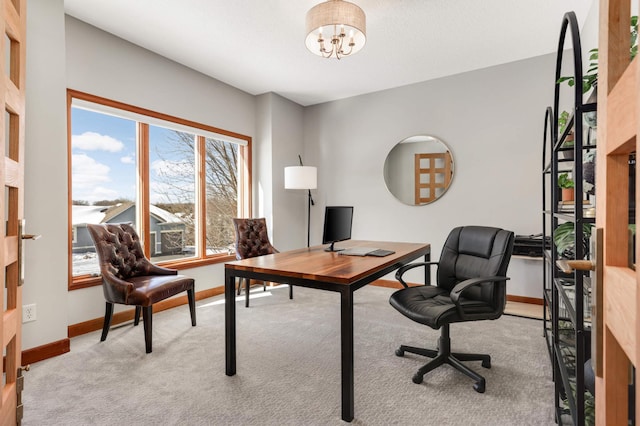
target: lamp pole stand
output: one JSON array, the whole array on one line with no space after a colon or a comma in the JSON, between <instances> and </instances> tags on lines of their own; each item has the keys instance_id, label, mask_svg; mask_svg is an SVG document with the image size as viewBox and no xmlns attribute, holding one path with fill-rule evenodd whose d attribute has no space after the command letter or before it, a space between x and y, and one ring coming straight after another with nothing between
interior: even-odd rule
<instances>
[{"instance_id":1,"label":"lamp pole stand","mask_svg":"<svg viewBox=\"0 0 640 426\"><path fill-rule=\"evenodd\" d=\"M308 231L307 246L309 249L310 245L310 214L311 206L316 204L312 198L311 192L309 188L308 190L308 216L307 223ZM301 155L298 155L299 159L300 166L303 166Z\"/></svg>"},{"instance_id":2,"label":"lamp pole stand","mask_svg":"<svg viewBox=\"0 0 640 426\"><path fill-rule=\"evenodd\" d=\"M310 245L310 212L312 204L315 204L312 198L311 193L309 188L308 193L308 216L307 223L308 231L307 246L309 249Z\"/></svg>"}]
</instances>

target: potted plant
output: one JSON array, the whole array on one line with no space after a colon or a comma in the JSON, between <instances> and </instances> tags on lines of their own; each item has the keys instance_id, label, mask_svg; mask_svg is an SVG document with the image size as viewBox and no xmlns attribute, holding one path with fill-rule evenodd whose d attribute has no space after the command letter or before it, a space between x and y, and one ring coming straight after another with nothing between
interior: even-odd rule
<instances>
[{"instance_id":1,"label":"potted plant","mask_svg":"<svg viewBox=\"0 0 640 426\"><path fill-rule=\"evenodd\" d=\"M570 178L568 173L563 173L558 176L558 185L562 190L561 195L562 201L570 201L574 200L574 185L575 187L574 181Z\"/></svg>"},{"instance_id":2,"label":"potted plant","mask_svg":"<svg viewBox=\"0 0 640 426\"><path fill-rule=\"evenodd\" d=\"M598 48L594 48L588 52L590 61L588 69L582 78L582 90L583 94L588 92L591 88L595 88L597 85L598 71ZM638 16L635 15L630 17L630 60L633 60L637 54L638 50ZM569 86L573 87L575 83L575 79L574 76L565 76L559 78L557 82L561 83L566 81Z\"/></svg>"},{"instance_id":3,"label":"potted plant","mask_svg":"<svg viewBox=\"0 0 640 426\"><path fill-rule=\"evenodd\" d=\"M556 226L553 236L554 242L558 256L569 259L573 259L575 256L574 247L575 249L575 237L574 222L566 222ZM582 241L584 253L588 255L589 243L589 239L591 235L592 226L590 224L582 223L583 235L583 241Z\"/></svg>"},{"instance_id":4,"label":"potted plant","mask_svg":"<svg viewBox=\"0 0 640 426\"><path fill-rule=\"evenodd\" d=\"M598 48L594 48L589 51L589 58L590 62L587 71L582 78L582 90L583 94L586 93L593 87L597 84L598 64ZM572 88L575 84L575 80L574 76L563 76L558 79L557 83L567 82L567 84ZM637 28L637 17L631 17L636 19L636 30ZM632 29L634 24L632 23ZM636 48L637 51L637 45Z\"/></svg>"},{"instance_id":5,"label":"potted plant","mask_svg":"<svg viewBox=\"0 0 640 426\"><path fill-rule=\"evenodd\" d=\"M582 77L582 93L584 94L593 88L592 92L586 101L587 104L597 102L598 59L598 48L594 48L588 52L589 60L589 65L587 71ZM635 15L630 17L630 61L634 59L638 51L638 16ZM585 113L584 117L586 122L591 129L597 127L597 113L593 111ZM575 81L574 76L563 76L558 79L557 83L567 82L570 87L574 87Z\"/></svg>"},{"instance_id":6,"label":"potted plant","mask_svg":"<svg viewBox=\"0 0 640 426\"><path fill-rule=\"evenodd\" d=\"M558 117L558 133L560 137L563 135L569 122L570 122L570 117L568 111L564 110ZM567 135L561 147L564 148L573 148L574 144L574 134L572 129ZM563 158L568 159L573 158L573 150L567 150L565 151L561 151Z\"/></svg>"}]
</instances>

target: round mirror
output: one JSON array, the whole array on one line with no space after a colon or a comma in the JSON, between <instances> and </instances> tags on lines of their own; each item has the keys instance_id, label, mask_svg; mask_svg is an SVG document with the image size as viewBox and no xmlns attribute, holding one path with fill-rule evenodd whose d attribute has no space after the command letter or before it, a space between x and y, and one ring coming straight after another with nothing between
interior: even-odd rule
<instances>
[{"instance_id":1,"label":"round mirror","mask_svg":"<svg viewBox=\"0 0 640 426\"><path fill-rule=\"evenodd\" d=\"M453 177L454 167L453 158L450 150L444 142L432 136L420 135L407 138L401 141L393 147L387 156L384 165L384 177L387 188L399 201L409 205L421 205L428 204L438 199L446 192L450 185Z\"/></svg>"}]
</instances>

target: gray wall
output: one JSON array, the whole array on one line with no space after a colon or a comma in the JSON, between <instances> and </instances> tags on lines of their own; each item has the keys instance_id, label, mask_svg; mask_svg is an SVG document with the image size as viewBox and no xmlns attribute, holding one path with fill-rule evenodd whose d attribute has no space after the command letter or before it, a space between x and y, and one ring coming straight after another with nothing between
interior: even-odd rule
<instances>
[{"instance_id":1,"label":"gray wall","mask_svg":"<svg viewBox=\"0 0 640 426\"><path fill-rule=\"evenodd\" d=\"M27 58L26 81L25 176L25 206L26 232L43 235L40 240L25 243L25 282L23 288L23 304L37 303L37 320L23 325L23 335L22 348L26 349L66 338L68 321L67 293L68 259L67 253L68 223L66 96L65 55L65 32L63 8L63 0L30 0L27 4Z\"/></svg>"},{"instance_id":2,"label":"gray wall","mask_svg":"<svg viewBox=\"0 0 640 426\"><path fill-rule=\"evenodd\" d=\"M66 98L66 89L70 88L247 135L253 137L254 161L261 142L256 136L258 107L255 97L134 45L65 15L63 0L30 0L28 8L28 37L25 211L28 232L43 234L43 238L26 246L26 267L23 303L37 303L38 320L23 325L23 350L67 338L67 326L103 316L104 302L101 286L68 292L67 226L68 222ZM196 279L197 290L223 286L223 265L212 265L182 271ZM253 188L263 188L271 198L271 175L266 175L263 182L254 174ZM272 205L271 199L264 199L265 204ZM295 202L289 209L296 209Z\"/></svg>"},{"instance_id":3,"label":"gray wall","mask_svg":"<svg viewBox=\"0 0 640 426\"><path fill-rule=\"evenodd\" d=\"M448 233L455 226L469 224L498 226L513 230L519 235L541 232L541 157L544 110L553 101L554 54L526 60L311 107L305 108L305 146L310 161L316 162L319 168L318 203L313 212L312 243L321 243L323 212L324 205L354 205L353 238L377 240L426 241L432 243L433 254L437 257ZM437 202L421 207L408 206L395 199L386 189L383 177L383 166L387 154L397 142L409 136L423 134L434 135L450 147L455 163L455 175L449 190ZM531 287L530 278L540 282L542 265L535 261L525 267L522 260L513 260L511 273L517 275L509 284L510 292L532 297L541 297L541 287L537 284L528 291L520 286Z\"/></svg>"},{"instance_id":4,"label":"gray wall","mask_svg":"<svg viewBox=\"0 0 640 426\"><path fill-rule=\"evenodd\" d=\"M268 93L256 97L257 101L257 137L260 141L255 150L254 173L259 184L254 190L254 202L257 207L254 211L257 216L266 218L271 241L278 250L282 251L306 246L306 211L307 199L304 191L284 190L284 167L299 165L298 154L303 155L303 118L304 108L274 93ZM270 185L263 185L268 181Z\"/></svg>"},{"instance_id":5,"label":"gray wall","mask_svg":"<svg viewBox=\"0 0 640 426\"><path fill-rule=\"evenodd\" d=\"M24 324L23 350L67 338L67 326L103 316L102 288L98 287L68 292L66 87L252 136L253 140L253 215L266 215L274 244L283 250L306 245L306 196L303 191L283 190L283 167L297 164L297 154L302 154L305 164L319 167L319 188L313 192L317 205L311 209L312 244L319 244L325 204L349 204L355 206L354 238L432 242L435 256L452 226L470 223L504 226L522 234L540 231L540 150L544 107L552 102L553 55L542 57L330 103L304 108L272 93L255 97L177 64L69 17L65 18L63 0L30 0L28 4L27 99L25 205L27 232L44 234L42 239L27 245L23 303L38 303L38 321ZM439 137L450 146L456 163L456 174L450 190L437 202L423 207L409 207L394 199L385 188L382 170L386 154L401 138L424 133ZM510 293L527 295L530 286L538 293L541 265L533 261L512 261ZM198 290L223 285L223 265L214 265L183 271L195 278Z\"/></svg>"}]
</instances>

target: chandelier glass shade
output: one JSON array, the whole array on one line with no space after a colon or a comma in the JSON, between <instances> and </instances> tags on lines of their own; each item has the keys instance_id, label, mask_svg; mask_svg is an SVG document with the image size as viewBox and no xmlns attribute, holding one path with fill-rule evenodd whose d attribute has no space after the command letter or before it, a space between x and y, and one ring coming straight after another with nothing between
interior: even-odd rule
<instances>
[{"instance_id":1,"label":"chandelier glass shade","mask_svg":"<svg viewBox=\"0 0 640 426\"><path fill-rule=\"evenodd\" d=\"M341 0L329 0L315 6L308 11L306 18L306 24L307 36L305 42L307 48L314 54L327 58L333 57L338 59L355 53L362 49L366 41L366 19L364 11L355 4Z\"/></svg>"}]
</instances>

